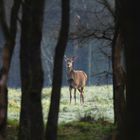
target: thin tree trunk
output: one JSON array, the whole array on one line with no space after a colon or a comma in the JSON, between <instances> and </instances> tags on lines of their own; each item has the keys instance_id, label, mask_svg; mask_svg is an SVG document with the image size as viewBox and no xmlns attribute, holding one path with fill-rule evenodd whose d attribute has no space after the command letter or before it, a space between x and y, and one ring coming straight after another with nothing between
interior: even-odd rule
<instances>
[{"instance_id":1,"label":"thin tree trunk","mask_svg":"<svg viewBox=\"0 0 140 140\"><path fill-rule=\"evenodd\" d=\"M125 96L126 80L125 73L123 69L123 67L121 63L121 59L122 47L124 47L124 42L122 42L122 37L120 33L117 33L117 35L115 39L115 43L114 44L112 53L113 57L113 88L114 92L113 90L114 98L114 121L117 127L118 132L120 132L117 134L121 135L120 134L124 128L123 126L124 126L126 114L126 100L125 98L126 94Z\"/></svg>"},{"instance_id":2,"label":"thin tree trunk","mask_svg":"<svg viewBox=\"0 0 140 140\"><path fill-rule=\"evenodd\" d=\"M124 40L120 27L119 20L119 16L120 12L118 8L118 1L116 1L116 8L115 15L116 13L115 20L115 33L112 48L112 57L113 75L113 86L114 110L114 121L117 127L117 139L122 139L122 136L121 136L123 132L126 119L126 94L127 88L126 90L127 85L126 80L126 74L123 67L121 60L122 60L122 52L124 48Z\"/></svg>"},{"instance_id":3,"label":"thin tree trunk","mask_svg":"<svg viewBox=\"0 0 140 140\"><path fill-rule=\"evenodd\" d=\"M12 56L15 44L15 40L17 31L17 17L20 6L21 0L15 0L13 4L12 11L11 9L10 24L10 28L8 28L5 18L5 14L4 3L2 0L0 0L0 5L1 3L0 10L0 21L1 25L5 40L5 44L3 50L3 54L2 63L3 61L2 68L0 74L0 135L4 135L7 123L7 107L8 102L7 93L8 95L7 85L8 75L10 67L11 61Z\"/></svg>"},{"instance_id":4,"label":"thin tree trunk","mask_svg":"<svg viewBox=\"0 0 140 140\"><path fill-rule=\"evenodd\" d=\"M58 116L59 110L60 98L61 86L62 82L62 78L63 60L64 54L66 47L68 38L69 26L69 0L62 0L62 13L61 28L59 36L59 38L55 51L54 65L53 74L53 84L51 98L50 110L49 111L48 120L46 130L46 135L45 139L48 140L56 140L57 138L57 130Z\"/></svg>"},{"instance_id":5,"label":"thin tree trunk","mask_svg":"<svg viewBox=\"0 0 140 140\"><path fill-rule=\"evenodd\" d=\"M21 41L20 57L21 67L20 66L21 72L22 91L21 112L20 117L19 136L19 140L43 140L44 134L44 129L43 118L41 100L41 95L43 84L43 73L41 61L41 48L42 30L44 2L44 0L39 1L29 0L25 0L23 6L22 24Z\"/></svg>"}]
</instances>

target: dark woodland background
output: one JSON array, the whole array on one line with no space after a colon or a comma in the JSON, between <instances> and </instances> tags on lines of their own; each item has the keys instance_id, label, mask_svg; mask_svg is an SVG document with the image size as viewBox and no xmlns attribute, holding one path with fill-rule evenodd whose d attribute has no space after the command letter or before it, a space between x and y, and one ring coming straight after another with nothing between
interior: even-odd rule
<instances>
[{"instance_id":1,"label":"dark woodland background","mask_svg":"<svg viewBox=\"0 0 140 140\"><path fill-rule=\"evenodd\" d=\"M112 84L112 77L111 54L111 44L113 36L114 28L113 30L114 23L114 19L109 10L101 3L97 1L91 0L71 0L70 21L70 36L65 54L68 56L76 56L77 58L74 64L75 69L83 69L87 73L88 77L88 85ZM53 66L54 52L55 46L57 42L60 26L61 16L61 4L60 0L47 0L44 15L43 31L43 35L41 47L42 51L42 60L44 72L45 75L44 86L51 86L52 82L52 74ZM9 77L8 85L11 87L20 87L20 83L19 56L19 33L17 33L17 40L13 56L12 61ZM7 12L7 19L9 20L10 15L10 10L12 4L12 0L6 0L6 9L9 9ZM66 72L65 63L64 64L63 85L66 86L67 84ZM4 43L2 39L2 34L0 31L0 50L3 46L2 43ZM109 1L110 5L113 10L114 7L114 1ZM20 21L18 24L18 30L20 30L19 25L20 27ZM105 33L105 37L101 37L103 33ZM92 33L97 33L97 36ZM85 37L82 35L85 34Z\"/></svg>"}]
</instances>

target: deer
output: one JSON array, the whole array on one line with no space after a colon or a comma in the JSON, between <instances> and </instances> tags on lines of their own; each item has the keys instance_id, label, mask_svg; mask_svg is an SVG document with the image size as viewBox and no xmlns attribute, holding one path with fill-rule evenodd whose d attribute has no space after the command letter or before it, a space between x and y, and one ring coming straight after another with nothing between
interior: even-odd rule
<instances>
[{"instance_id":1,"label":"deer","mask_svg":"<svg viewBox=\"0 0 140 140\"><path fill-rule=\"evenodd\" d=\"M77 89L80 93L80 103L84 103L84 97L83 92L84 94L84 88L86 84L87 80L87 75L84 71L80 70L77 70L73 69L73 62L75 61L76 57L70 57L64 56L64 59L66 63L67 79L69 86L70 99L70 103L71 105L72 93L72 89L74 89L74 93L75 105L76 103L76 91Z\"/></svg>"}]
</instances>

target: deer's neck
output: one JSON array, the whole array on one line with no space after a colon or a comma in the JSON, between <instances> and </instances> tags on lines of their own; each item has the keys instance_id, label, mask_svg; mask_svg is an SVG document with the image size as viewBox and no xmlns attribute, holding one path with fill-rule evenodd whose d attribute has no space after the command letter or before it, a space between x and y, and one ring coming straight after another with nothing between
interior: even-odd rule
<instances>
[{"instance_id":1,"label":"deer's neck","mask_svg":"<svg viewBox=\"0 0 140 140\"><path fill-rule=\"evenodd\" d=\"M73 71L73 67L71 67L67 69L67 72L70 73Z\"/></svg>"},{"instance_id":2,"label":"deer's neck","mask_svg":"<svg viewBox=\"0 0 140 140\"><path fill-rule=\"evenodd\" d=\"M71 67L67 69L67 78L70 79L68 80L73 79L73 71L74 71L72 67Z\"/></svg>"}]
</instances>

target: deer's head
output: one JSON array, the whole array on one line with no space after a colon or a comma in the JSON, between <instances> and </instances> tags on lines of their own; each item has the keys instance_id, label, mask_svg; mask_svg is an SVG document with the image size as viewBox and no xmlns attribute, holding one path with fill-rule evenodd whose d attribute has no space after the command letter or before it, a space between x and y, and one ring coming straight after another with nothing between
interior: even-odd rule
<instances>
[{"instance_id":1,"label":"deer's head","mask_svg":"<svg viewBox=\"0 0 140 140\"><path fill-rule=\"evenodd\" d=\"M75 61L76 57L68 57L64 56L64 59L66 63L66 67L69 69L73 67L73 62Z\"/></svg>"}]
</instances>

